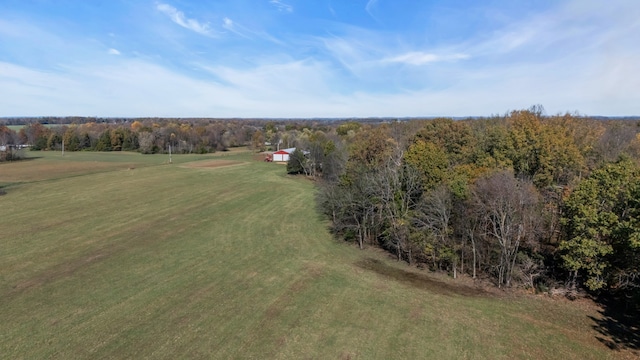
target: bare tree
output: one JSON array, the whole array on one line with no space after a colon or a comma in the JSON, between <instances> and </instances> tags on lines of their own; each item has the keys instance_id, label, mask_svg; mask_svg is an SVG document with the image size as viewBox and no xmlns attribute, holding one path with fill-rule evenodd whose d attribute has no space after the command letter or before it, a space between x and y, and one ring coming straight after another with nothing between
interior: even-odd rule
<instances>
[{"instance_id":1,"label":"bare tree","mask_svg":"<svg viewBox=\"0 0 640 360\"><path fill-rule=\"evenodd\" d=\"M364 248L364 244L371 241L374 237L375 231L380 224L376 219L376 215L379 210L379 206L375 197L371 192L373 188L367 177L358 177L348 184L332 183L322 183L318 197L318 201L323 212L332 219L332 228L334 233L346 236L348 239L352 233L360 248Z\"/></svg>"},{"instance_id":2,"label":"bare tree","mask_svg":"<svg viewBox=\"0 0 640 360\"><path fill-rule=\"evenodd\" d=\"M471 247L472 265L472 276L475 280L477 276L477 270L479 267L479 241L480 239L479 232L483 225L483 219L482 214L478 213L472 202L468 200L458 202L455 207L455 214L453 215L454 227L457 231L456 235L462 239L468 241ZM460 257L464 260L463 256Z\"/></svg>"},{"instance_id":3,"label":"bare tree","mask_svg":"<svg viewBox=\"0 0 640 360\"><path fill-rule=\"evenodd\" d=\"M372 187L374 197L379 203L380 210L378 214L380 223L384 224L384 239L387 244L394 248L399 261L406 255L407 261L412 264L414 260L413 250L410 244L410 237L412 230L412 213L416 207L422 191L419 174L411 167L402 162L403 150L398 146L378 170L368 174Z\"/></svg>"},{"instance_id":4,"label":"bare tree","mask_svg":"<svg viewBox=\"0 0 640 360\"><path fill-rule=\"evenodd\" d=\"M437 261L439 269L441 257L438 252L443 248L450 245L449 240L451 233L450 225L452 205L452 200L451 193L446 185L440 185L421 198L418 208L414 216L414 221L418 228L431 234L435 241L431 248L432 252L431 256L434 269ZM449 259L452 263L455 277L456 267L456 263L455 259Z\"/></svg>"},{"instance_id":5,"label":"bare tree","mask_svg":"<svg viewBox=\"0 0 640 360\"><path fill-rule=\"evenodd\" d=\"M534 236L536 211L538 201L537 194L532 184L527 182L515 179L511 172L503 171L478 180L473 192L474 205L480 213L485 224L484 235L489 239L495 240L499 248L500 254L497 267L498 277L498 286L510 286L519 248L529 238Z\"/></svg>"},{"instance_id":6,"label":"bare tree","mask_svg":"<svg viewBox=\"0 0 640 360\"><path fill-rule=\"evenodd\" d=\"M324 158L322 165L322 175L323 179L335 183L344 172L347 159L347 151L345 145L339 137L335 136L328 137L333 144L331 151L328 152Z\"/></svg>"}]
</instances>

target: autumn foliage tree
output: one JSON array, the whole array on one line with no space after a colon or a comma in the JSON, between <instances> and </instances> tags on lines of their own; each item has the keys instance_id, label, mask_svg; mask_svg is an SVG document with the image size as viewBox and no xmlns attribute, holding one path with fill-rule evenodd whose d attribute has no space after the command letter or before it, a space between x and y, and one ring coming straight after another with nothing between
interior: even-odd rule
<instances>
[{"instance_id":1,"label":"autumn foliage tree","mask_svg":"<svg viewBox=\"0 0 640 360\"><path fill-rule=\"evenodd\" d=\"M561 286L567 281L590 290L639 287L638 256L640 187L636 168L640 151L640 142L635 123L612 123L626 129L631 135L622 136L608 124L570 114L546 116L540 106L490 118L460 121L445 118L388 124L355 126L350 123L340 127L338 138L348 150L346 162L341 174L321 184L318 200L322 210L332 221L335 235L363 245L377 245L393 253L399 260L422 263L435 270L447 271L454 275L468 273L475 278L489 278L499 287L521 286L531 288ZM613 153L626 155L628 160L613 164L603 160L603 135L606 141L616 143Z\"/></svg>"},{"instance_id":2,"label":"autumn foliage tree","mask_svg":"<svg viewBox=\"0 0 640 360\"><path fill-rule=\"evenodd\" d=\"M545 119L541 118L539 114L527 110L523 111L514 111L508 116L507 121L509 132L509 139L511 143L508 147L508 154L516 174L530 178L537 186L542 187L560 182L565 183L571 180L572 176L580 171L584 162L583 157L573 139L562 126L558 126Z\"/></svg>"},{"instance_id":3,"label":"autumn foliage tree","mask_svg":"<svg viewBox=\"0 0 640 360\"><path fill-rule=\"evenodd\" d=\"M637 288L640 284L640 168L628 158L623 158L615 163L609 164L593 172L588 178L581 182L565 201L565 214L562 220L566 233L566 239L561 242L559 249L563 265L570 272L573 287L581 279L586 287L592 290L598 290L608 287L621 287Z\"/></svg>"},{"instance_id":4,"label":"autumn foliage tree","mask_svg":"<svg viewBox=\"0 0 640 360\"><path fill-rule=\"evenodd\" d=\"M253 134L251 138L251 146L254 151L258 152L263 151L266 149L264 144L265 142L265 137L262 131L260 130L256 130Z\"/></svg>"}]
</instances>

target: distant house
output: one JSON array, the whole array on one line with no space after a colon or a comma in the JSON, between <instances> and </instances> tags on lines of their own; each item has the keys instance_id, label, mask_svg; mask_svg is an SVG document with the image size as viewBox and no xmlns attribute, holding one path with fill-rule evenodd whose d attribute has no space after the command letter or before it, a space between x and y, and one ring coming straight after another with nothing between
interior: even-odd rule
<instances>
[{"instance_id":1,"label":"distant house","mask_svg":"<svg viewBox=\"0 0 640 360\"><path fill-rule=\"evenodd\" d=\"M284 149L274 152L272 156L272 161L275 162L286 162L289 160L290 154L294 152L297 148L287 148L289 149Z\"/></svg>"}]
</instances>

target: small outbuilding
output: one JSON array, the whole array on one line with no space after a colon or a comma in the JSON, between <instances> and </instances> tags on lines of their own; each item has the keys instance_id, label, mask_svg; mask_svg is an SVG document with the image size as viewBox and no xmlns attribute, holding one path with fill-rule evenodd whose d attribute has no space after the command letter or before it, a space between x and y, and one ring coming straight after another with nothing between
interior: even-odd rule
<instances>
[{"instance_id":1,"label":"small outbuilding","mask_svg":"<svg viewBox=\"0 0 640 360\"><path fill-rule=\"evenodd\" d=\"M290 154L294 152L297 148L287 148L289 149L284 149L274 152L272 156L272 161L275 162L285 162L289 161Z\"/></svg>"}]
</instances>

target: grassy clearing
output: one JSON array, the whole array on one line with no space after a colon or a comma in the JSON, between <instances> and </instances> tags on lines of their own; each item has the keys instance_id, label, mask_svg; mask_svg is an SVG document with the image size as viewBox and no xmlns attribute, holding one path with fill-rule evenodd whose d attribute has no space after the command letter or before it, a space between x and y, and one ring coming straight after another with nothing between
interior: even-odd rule
<instances>
[{"instance_id":1,"label":"grassy clearing","mask_svg":"<svg viewBox=\"0 0 640 360\"><path fill-rule=\"evenodd\" d=\"M211 155L174 156L174 165L163 165L168 158L156 155L76 153L63 159L46 152L41 158L19 163L0 165L0 182L13 184L0 199L0 353L6 358L210 358L267 359L334 358L343 359L436 358L477 359L590 359L617 358L626 354L610 350L597 340L590 316L598 316L595 308L542 299L488 295L399 264L374 251L361 251L332 239L313 207L313 183L285 175L282 166L254 161L249 153L230 154L223 159Z\"/></svg>"},{"instance_id":2,"label":"grassy clearing","mask_svg":"<svg viewBox=\"0 0 640 360\"><path fill-rule=\"evenodd\" d=\"M8 128L12 130L17 132L24 128L26 126L24 125L6 125L7 127ZM43 126L48 128L52 128L60 126L64 126L63 125L53 124L43 124Z\"/></svg>"},{"instance_id":3,"label":"grassy clearing","mask_svg":"<svg viewBox=\"0 0 640 360\"><path fill-rule=\"evenodd\" d=\"M163 165L169 165L169 155L148 155L132 152L66 152L64 156L59 151L27 151L27 161L0 163L0 185L5 184L48 180L108 171L129 170L143 167ZM235 148L225 152L219 152L212 154L204 154L172 155L172 164L182 164L202 160L224 158L251 154L246 148ZM249 160L248 156L245 160Z\"/></svg>"}]
</instances>

